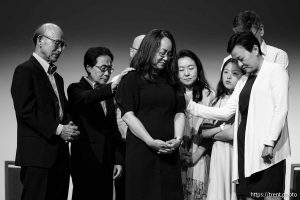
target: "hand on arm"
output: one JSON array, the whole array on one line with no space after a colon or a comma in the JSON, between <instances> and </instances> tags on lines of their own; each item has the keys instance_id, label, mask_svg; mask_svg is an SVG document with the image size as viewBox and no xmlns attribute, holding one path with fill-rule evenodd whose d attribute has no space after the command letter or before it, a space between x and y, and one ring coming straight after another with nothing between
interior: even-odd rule
<instances>
[{"instance_id":1,"label":"hand on arm","mask_svg":"<svg viewBox=\"0 0 300 200\"><path fill-rule=\"evenodd\" d=\"M134 68L129 68L131 67L127 68L120 73L117 77L117 79L112 82L111 87L112 91L115 91L117 88L123 77L130 71L135 70Z\"/></svg>"},{"instance_id":2,"label":"hand on arm","mask_svg":"<svg viewBox=\"0 0 300 200\"><path fill-rule=\"evenodd\" d=\"M223 130L215 134L213 137L215 140L227 142L225 141L231 141L233 140L234 128L234 124L230 125L231 124L226 124L223 126Z\"/></svg>"}]
</instances>

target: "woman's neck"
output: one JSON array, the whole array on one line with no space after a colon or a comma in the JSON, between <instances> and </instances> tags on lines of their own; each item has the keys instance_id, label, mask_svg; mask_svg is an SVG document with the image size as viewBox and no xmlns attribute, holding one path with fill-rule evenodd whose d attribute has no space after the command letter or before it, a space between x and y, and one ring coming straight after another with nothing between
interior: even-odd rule
<instances>
[{"instance_id":1,"label":"woman's neck","mask_svg":"<svg viewBox=\"0 0 300 200\"><path fill-rule=\"evenodd\" d=\"M185 86L185 93L192 92L193 90L193 86Z\"/></svg>"}]
</instances>

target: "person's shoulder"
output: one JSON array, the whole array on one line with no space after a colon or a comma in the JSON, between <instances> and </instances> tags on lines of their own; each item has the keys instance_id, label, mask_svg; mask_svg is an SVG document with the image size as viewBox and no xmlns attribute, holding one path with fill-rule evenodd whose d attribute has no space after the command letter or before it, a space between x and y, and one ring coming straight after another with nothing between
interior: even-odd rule
<instances>
[{"instance_id":1,"label":"person's shoulder","mask_svg":"<svg viewBox=\"0 0 300 200\"><path fill-rule=\"evenodd\" d=\"M17 74L15 73L20 74L22 74L22 76L26 76L30 74L32 74L32 73L36 67L33 61L31 60L34 58L31 58L27 60L16 66L14 71L16 71L13 73Z\"/></svg>"},{"instance_id":2,"label":"person's shoulder","mask_svg":"<svg viewBox=\"0 0 300 200\"><path fill-rule=\"evenodd\" d=\"M129 71L122 79L122 82L127 82L136 81L138 76L137 72L134 70L133 71Z\"/></svg>"},{"instance_id":3,"label":"person's shoulder","mask_svg":"<svg viewBox=\"0 0 300 200\"><path fill-rule=\"evenodd\" d=\"M283 50L277 47L272 46L267 44L266 47L267 45L267 52L273 52L275 54L286 54L287 56L287 53Z\"/></svg>"},{"instance_id":4,"label":"person's shoulder","mask_svg":"<svg viewBox=\"0 0 300 200\"><path fill-rule=\"evenodd\" d=\"M71 87L79 87L83 85L84 85L84 81L87 81L83 79L85 78L83 76L78 82L74 82L69 85L68 88Z\"/></svg>"},{"instance_id":5,"label":"person's shoulder","mask_svg":"<svg viewBox=\"0 0 300 200\"><path fill-rule=\"evenodd\" d=\"M282 66L281 64L272 62L265 59L263 63L264 67L264 68L266 71L275 72L286 71Z\"/></svg>"}]
</instances>

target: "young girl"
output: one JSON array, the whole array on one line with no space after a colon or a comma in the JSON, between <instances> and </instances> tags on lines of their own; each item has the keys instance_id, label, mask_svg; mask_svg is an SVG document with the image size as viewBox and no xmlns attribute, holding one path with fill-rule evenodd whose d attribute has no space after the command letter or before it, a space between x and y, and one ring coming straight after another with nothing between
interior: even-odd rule
<instances>
[{"instance_id":1,"label":"young girl","mask_svg":"<svg viewBox=\"0 0 300 200\"><path fill-rule=\"evenodd\" d=\"M205 200L207 191L209 167L209 155L205 152L206 148L204 142L198 132L199 127L202 124L203 118L197 117L187 113L186 114L183 143L181 147L182 175L184 194L184 200ZM181 83L182 83L185 94L198 103L205 105L209 105L214 96L213 92L210 88L208 83L205 77L203 68L200 60L195 53L189 50L181 50L178 54L178 75Z\"/></svg>"},{"instance_id":2,"label":"young girl","mask_svg":"<svg viewBox=\"0 0 300 200\"><path fill-rule=\"evenodd\" d=\"M236 199L235 188L231 180L231 169L232 156L233 122L234 117L225 122L221 121L214 121L214 128L203 130L202 134L204 138L213 138L215 141L212 148L208 187L207 200L225 200ZM224 63L221 74L220 80L217 87L217 93L216 97L212 103L212 106L217 107L222 107L226 102L230 96L234 89L237 82L241 77L244 73L240 68L236 60L230 58Z\"/></svg>"}]
</instances>

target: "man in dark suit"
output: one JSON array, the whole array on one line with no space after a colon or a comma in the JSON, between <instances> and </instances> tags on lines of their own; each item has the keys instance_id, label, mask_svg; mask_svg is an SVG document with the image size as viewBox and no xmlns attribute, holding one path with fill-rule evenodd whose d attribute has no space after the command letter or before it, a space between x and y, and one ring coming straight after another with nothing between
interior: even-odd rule
<instances>
[{"instance_id":1,"label":"man in dark suit","mask_svg":"<svg viewBox=\"0 0 300 200\"><path fill-rule=\"evenodd\" d=\"M35 47L35 51L29 60L19 65L15 70L11 88L11 92L15 108L17 123L17 150L15 164L21 166L21 181L23 185L22 200L66 200L68 195L69 177L70 173L69 160L68 141L73 141L79 134L78 128L72 122L67 120L66 105L66 99L64 91L63 80L61 76L55 72L56 67L52 64L56 62L65 46L63 39L63 33L60 27L54 24L48 23L40 26L34 33L33 40Z\"/></svg>"},{"instance_id":2,"label":"man in dark suit","mask_svg":"<svg viewBox=\"0 0 300 200\"><path fill-rule=\"evenodd\" d=\"M122 170L122 155L120 150L121 136L117 126L115 109L114 104L114 93L124 74L133 69L129 68L125 69L121 74L114 82L107 84L113 70L112 66L113 56L109 49L102 47L95 47L89 48L84 57L84 67L87 73L87 77L82 77L78 83L74 83L69 86L67 91L74 121L79 127L81 134L78 140L71 144L71 161L73 186L73 200L100 199L112 199L113 189L113 179L120 177Z\"/></svg>"}]
</instances>

